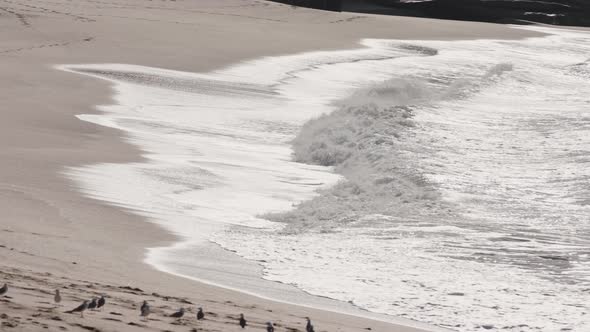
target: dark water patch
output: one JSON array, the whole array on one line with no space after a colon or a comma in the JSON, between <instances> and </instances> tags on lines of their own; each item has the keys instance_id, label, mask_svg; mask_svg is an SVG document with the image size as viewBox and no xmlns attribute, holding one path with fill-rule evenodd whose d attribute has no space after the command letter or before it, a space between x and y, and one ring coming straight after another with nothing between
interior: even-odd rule
<instances>
[{"instance_id":1,"label":"dark water patch","mask_svg":"<svg viewBox=\"0 0 590 332\"><path fill-rule=\"evenodd\" d=\"M434 48L424 46L408 44L406 45L401 45L400 48L407 50L414 51L420 54L429 56L433 56L438 55L438 50Z\"/></svg>"},{"instance_id":2,"label":"dark water patch","mask_svg":"<svg viewBox=\"0 0 590 332\"><path fill-rule=\"evenodd\" d=\"M509 237L499 237L495 238L491 238L488 240L495 242L530 242L530 240L521 238Z\"/></svg>"},{"instance_id":3,"label":"dark water patch","mask_svg":"<svg viewBox=\"0 0 590 332\"><path fill-rule=\"evenodd\" d=\"M570 260L567 257L559 256L544 255L540 255L539 257L545 259L557 261L563 261L567 262Z\"/></svg>"}]
</instances>

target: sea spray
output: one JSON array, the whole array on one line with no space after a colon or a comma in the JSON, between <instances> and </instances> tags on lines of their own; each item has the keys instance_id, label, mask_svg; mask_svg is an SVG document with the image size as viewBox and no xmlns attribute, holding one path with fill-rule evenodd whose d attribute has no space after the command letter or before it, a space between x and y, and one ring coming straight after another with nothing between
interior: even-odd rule
<instances>
[{"instance_id":1,"label":"sea spray","mask_svg":"<svg viewBox=\"0 0 590 332\"><path fill-rule=\"evenodd\" d=\"M295 161L330 166L347 179L329 189L323 190L320 196L300 204L295 210L278 215L268 216L271 220L292 223L296 221L309 225L326 228L329 224L355 220L369 211L386 215L407 215L419 213L429 213L441 209L439 195L420 175L409 168L403 154L399 152L399 140L415 125L411 119L413 106L399 106L381 107L371 103L361 106L345 107L307 123L293 142ZM311 227L300 227L302 231Z\"/></svg>"},{"instance_id":2,"label":"sea spray","mask_svg":"<svg viewBox=\"0 0 590 332\"><path fill-rule=\"evenodd\" d=\"M421 105L432 105L439 101L466 97L487 85L503 73L513 69L512 64L503 63L490 67L481 77L473 79L457 79L445 85L433 80L429 82L423 80L408 78L391 79L356 91L350 96L335 103L339 109L307 122L293 141L294 160L298 162L335 167L335 171L343 175L345 179L332 188L323 190L321 196L299 204L295 210L284 213L263 216L272 220L289 223L288 231L296 227L302 231L309 230L315 227L329 228L329 225L355 220L367 214L376 214L413 219L428 215L442 219L447 218L452 211L451 204L441 201L440 194L432 184L413 167L403 150L410 145L403 142L413 135L410 129L417 125L412 119L414 111L420 111Z\"/></svg>"}]
</instances>

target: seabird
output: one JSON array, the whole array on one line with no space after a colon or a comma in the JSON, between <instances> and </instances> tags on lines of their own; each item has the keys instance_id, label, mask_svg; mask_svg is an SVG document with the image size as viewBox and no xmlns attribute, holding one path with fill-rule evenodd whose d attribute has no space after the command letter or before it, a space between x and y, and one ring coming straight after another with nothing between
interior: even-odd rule
<instances>
[{"instance_id":1,"label":"seabird","mask_svg":"<svg viewBox=\"0 0 590 332\"><path fill-rule=\"evenodd\" d=\"M141 304L140 313L141 311L140 316L145 318L145 320L149 319L147 318L150 313L150 307L148 303L144 299L142 306Z\"/></svg>"},{"instance_id":2,"label":"seabird","mask_svg":"<svg viewBox=\"0 0 590 332\"><path fill-rule=\"evenodd\" d=\"M311 322L309 317L306 317L307 322L306 327L306 331L309 332L314 332L314 328Z\"/></svg>"},{"instance_id":3,"label":"seabird","mask_svg":"<svg viewBox=\"0 0 590 332\"><path fill-rule=\"evenodd\" d=\"M201 307L198 308L197 316L197 320L202 320L204 317L204 313Z\"/></svg>"},{"instance_id":4,"label":"seabird","mask_svg":"<svg viewBox=\"0 0 590 332\"><path fill-rule=\"evenodd\" d=\"M244 327L248 324L247 323L245 319L243 314L240 314L239 324L241 327L242 328L246 328Z\"/></svg>"},{"instance_id":5,"label":"seabird","mask_svg":"<svg viewBox=\"0 0 590 332\"><path fill-rule=\"evenodd\" d=\"M92 310L96 309L97 305L97 300L96 298L92 298L91 302L88 304L87 309Z\"/></svg>"},{"instance_id":6,"label":"seabird","mask_svg":"<svg viewBox=\"0 0 590 332\"><path fill-rule=\"evenodd\" d=\"M184 308L180 308L178 311L168 316L171 317L175 318L179 318L183 317L185 311Z\"/></svg>"},{"instance_id":7,"label":"seabird","mask_svg":"<svg viewBox=\"0 0 590 332\"><path fill-rule=\"evenodd\" d=\"M89 301L85 300L82 304L75 308L69 311L66 311L66 313L72 313L79 312L81 313L81 317L85 317L83 316L83 312L88 308L88 305Z\"/></svg>"},{"instance_id":8,"label":"seabird","mask_svg":"<svg viewBox=\"0 0 590 332\"><path fill-rule=\"evenodd\" d=\"M55 290L54 301L57 305L58 304L60 303L62 299L60 293L59 289L57 289Z\"/></svg>"},{"instance_id":9,"label":"seabird","mask_svg":"<svg viewBox=\"0 0 590 332\"><path fill-rule=\"evenodd\" d=\"M101 309L105 304L106 303L106 299L105 299L104 295L100 295L102 296L98 299L97 305L97 309Z\"/></svg>"},{"instance_id":10,"label":"seabird","mask_svg":"<svg viewBox=\"0 0 590 332\"><path fill-rule=\"evenodd\" d=\"M0 287L0 296L2 296L6 294L8 290L8 285L5 283L1 289Z\"/></svg>"},{"instance_id":11,"label":"seabird","mask_svg":"<svg viewBox=\"0 0 590 332\"><path fill-rule=\"evenodd\" d=\"M141 311L143 311L145 307L149 308L149 305L146 300L144 300L140 308Z\"/></svg>"},{"instance_id":12,"label":"seabird","mask_svg":"<svg viewBox=\"0 0 590 332\"><path fill-rule=\"evenodd\" d=\"M272 323L273 322L267 322L266 325L267 325L266 328L267 332L274 332L274 327Z\"/></svg>"}]
</instances>

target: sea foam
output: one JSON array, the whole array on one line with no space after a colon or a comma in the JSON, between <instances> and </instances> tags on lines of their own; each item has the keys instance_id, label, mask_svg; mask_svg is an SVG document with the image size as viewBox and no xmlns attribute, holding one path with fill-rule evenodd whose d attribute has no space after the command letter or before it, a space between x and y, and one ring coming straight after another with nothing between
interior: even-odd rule
<instances>
[{"instance_id":1,"label":"sea foam","mask_svg":"<svg viewBox=\"0 0 590 332\"><path fill-rule=\"evenodd\" d=\"M83 120L124 130L128 140L141 148L147 161L129 164L101 164L67 169L65 173L88 195L132 210L178 235L182 240L168 248L151 248L146 261L164 271L275 299L390 319L353 309L359 307L374 312L428 322L457 330L554 331L588 329L589 243L588 167L590 118L586 69L590 47L590 36L582 32L534 28L554 35L519 41L419 41L365 40L358 50L307 53L258 59L210 73L198 74L127 65L70 65L61 68L114 82L116 104L100 107L102 114L78 116ZM296 289L342 302L307 296Z\"/></svg>"}]
</instances>

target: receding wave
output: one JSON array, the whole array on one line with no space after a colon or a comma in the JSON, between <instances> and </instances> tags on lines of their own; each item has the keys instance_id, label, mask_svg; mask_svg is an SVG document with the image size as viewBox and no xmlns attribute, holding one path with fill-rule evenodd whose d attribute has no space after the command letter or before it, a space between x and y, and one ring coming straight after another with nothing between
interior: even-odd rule
<instances>
[{"instance_id":1,"label":"receding wave","mask_svg":"<svg viewBox=\"0 0 590 332\"><path fill-rule=\"evenodd\" d=\"M90 68L81 67L75 71L82 73L106 78L123 82L139 84L147 86L169 89L179 91L198 93L204 93L222 95L236 95L243 94L254 95L258 94L267 95L276 95L269 87L261 85L230 82L219 80L191 77L180 77L169 74L165 75L153 73L148 73L131 70L114 70ZM77 68L75 65L71 68Z\"/></svg>"}]
</instances>

